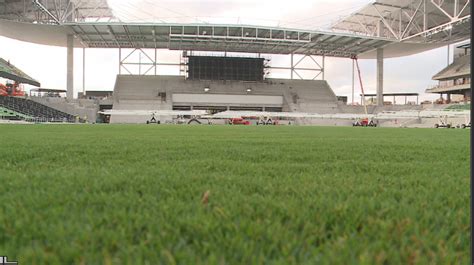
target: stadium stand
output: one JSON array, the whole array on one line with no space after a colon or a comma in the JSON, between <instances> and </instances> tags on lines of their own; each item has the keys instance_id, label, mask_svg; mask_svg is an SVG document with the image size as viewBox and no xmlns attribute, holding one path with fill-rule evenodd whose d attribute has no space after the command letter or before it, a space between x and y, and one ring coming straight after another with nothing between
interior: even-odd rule
<instances>
[{"instance_id":1,"label":"stadium stand","mask_svg":"<svg viewBox=\"0 0 474 265\"><path fill-rule=\"evenodd\" d=\"M5 97L1 96L0 99L0 107L5 111L2 113L8 113L2 117L18 119L17 118L23 119L28 121L47 122L75 122L77 117L46 106L28 99L16 97Z\"/></svg>"},{"instance_id":2,"label":"stadium stand","mask_svg":"<svg viewBox=\"0 0 474 265\"><path fill-rule=\"evenodd\" d=\"M22 120L30 117L27 116L5 108L1 107L0 108L0 119L7 120Z\"/></svg>"},{"instance_id":3,"label":"stadium stand","mask_svg":"<svg viewBox=\"0 0 474 265\"><path fill-rule=\"evenodd\" d=\"M114 98L113 109L118 110L169 110L174 109L249 110L295 111L325 113L335 113L338 106L336 96L325 80L304 80L268 79L264 82L258 82L211 80L206 81L200 80L187 80L182 76L148 76L118 75L114 90ZM150 117L144 116L113 115L110 123L144 123Z\"/></svg>"},{"instance_id":4,"label":"stadium stand","mask_svg":"<svg viewBox=\"0 0 474 265\"><path fill-rule=\"evenodd\" d=\"M86 99L69 99L58 97L29 97L30 100L37 102L41 104L49 107L72 115L77 116L89 122L95 122L97 118L97 113L101 104L113 104L111 99L100 100Z\"/></svg>"},{"instance_id":5,"label":"stadium stand","mask_svg":"<svg viewBox=\"0 0 474 265\"><path fill-rule=\"evenodd\" d=\"M453 62L432 77L433 80L437 80L439 83L435 86L426 90L427 93L435 93L440 95L442 103L452 103L451 95L461 95L464 103L470 102L471 96L471 76L470 65L471 53L470 42L456 47L454 51L459 54L455 54ZM446 95L446 100L443 100L443 94Z\"/></svg>"}]
</instances>

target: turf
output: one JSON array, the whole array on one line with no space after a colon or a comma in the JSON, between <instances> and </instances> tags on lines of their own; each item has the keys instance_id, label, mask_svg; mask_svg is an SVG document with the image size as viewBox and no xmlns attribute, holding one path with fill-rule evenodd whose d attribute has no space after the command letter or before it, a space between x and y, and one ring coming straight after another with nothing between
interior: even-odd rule
<instances>
[{"instance_id":1,"label":"turf","mask_svg":"<svg viewBox=\"0 0 474 265\"><path fill-rule=\"evenodd\" d=\"M406 129L327 127L187 126L41 125L11 126L0 126L1 141L0 148L0 253L23 264L467 264L469 258L469 131L457 129ZM208 203L202 203L202 194L209 190Z\"/></svg>"}]
</instances>

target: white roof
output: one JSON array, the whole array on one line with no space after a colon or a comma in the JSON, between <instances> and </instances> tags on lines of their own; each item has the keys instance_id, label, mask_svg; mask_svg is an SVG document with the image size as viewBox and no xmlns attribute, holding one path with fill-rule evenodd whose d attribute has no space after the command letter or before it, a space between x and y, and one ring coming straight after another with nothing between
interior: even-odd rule
<instances>
[{"instance_id":1,"label":"white roof","mask_svg":"<svg viewBox=\"0 0 474 265\"><path fill-rule=\"evenodd\" d=\"M91 0L85 1L73 0L82 7L74 19L68 19L67 13L58 17L62 19L57 25L48 24L52 18L46 18L37 23L24 23L32 20L13 21L4 10L0 10L0 35L28 42L65 47L67 34L75 34L75 47L112 48L163 48L173 50L219 51L253 53L322 55L340 57L349 57L356 55L360 58L375 58L376 48L384 48L384 58L405 56L425 51L461 41L470 38L470 2L466 0L423 1L419 0L377 0L333 25L331 31L315 31L299 29L248 25L194 24L143 23L99 22L102 15L113 16L105 0ZM93 17L98 17L94 22L90 22ZM80 14L84 14L83 19L79 18Z\"/></svg>"},{"instance_id":2,"label":"white roof","mask_svg":"<svg viewBox=\"0 0 474 265\"><path fill-rule=\"evenodd\" d=\"M282 28L262 27L247 25L181 24L173 24L155 23L145 24L109 22L81 23L70 23L59 25L53 25L35 24L0 20L0 35L15 39L41 44L66 47L66 34L73 34L77 37L75 43L76 47L107 48L162 48L174 50L219 51L276 54L301 54L324 55L338 57L349 57L367 52L376 48L385 46L393 42L385 38L356 36L350 34Z\"/></svg>"},{"instance_id":3,"label":"white roof","mask_svg":"<svg viewBox=\"0 0 474 265\"><path fill-rule=\"evenodd\" d=\"M405 42L420 43L435 43L458 42L470 38L470 0L435 0L431 1L427 0L376 0L359 10L344 18L332 25L333 30L368 36L379 36Z\"/></svg>"}]
</instances>

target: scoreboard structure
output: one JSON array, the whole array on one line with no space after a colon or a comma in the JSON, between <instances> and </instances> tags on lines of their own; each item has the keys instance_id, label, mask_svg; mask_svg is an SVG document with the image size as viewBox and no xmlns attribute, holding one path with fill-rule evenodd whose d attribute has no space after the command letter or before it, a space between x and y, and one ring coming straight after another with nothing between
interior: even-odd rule
<instances>
[{"instance_id":1,"label":"scoreboard structure","mask_svg":"<svg viewBox=\"0 0 474 265\"><path fill-rule=\"evenodd\" d=\"M245 81L263 81L265 76L265 58L254 58L226 57L204 56L188 56L187 70L187 78L190 80L222 80Z\"/></svg>"}]
</instances>

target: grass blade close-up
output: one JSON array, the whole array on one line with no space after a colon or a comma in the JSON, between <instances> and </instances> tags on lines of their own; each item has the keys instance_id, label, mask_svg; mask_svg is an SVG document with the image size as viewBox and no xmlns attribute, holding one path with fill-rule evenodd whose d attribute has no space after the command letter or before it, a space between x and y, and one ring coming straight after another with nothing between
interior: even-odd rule
<instances>
[{"instance_id":1,"label":"grass blade close-up","mask_svg":"<svg viewBox=\"0 0 474 265\"><path fill-rule=\"evenodd\" d=\"M9 125L0 127L2 141L0 145L0 253L22 264L467 264L469 259L470 226L469 217L469 130L284 126L200 126L90 125Z\"/></svg>"}]
</instances>

